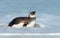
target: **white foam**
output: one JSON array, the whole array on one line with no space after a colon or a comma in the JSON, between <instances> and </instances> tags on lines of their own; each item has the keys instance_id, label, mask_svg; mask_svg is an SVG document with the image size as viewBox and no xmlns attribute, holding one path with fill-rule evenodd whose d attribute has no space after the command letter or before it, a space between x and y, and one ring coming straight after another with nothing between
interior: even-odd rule
<instances>
[{"instance_id":1,"label":"white foam","mask_svg":"<svg viewBox=\"0 0 60 38\"><path fill-rule=\"evenodd\" d=\"M49 35L60 35L60 33L0 33L0 36L37 36L46 35L44 36Z\"/></svg>"},{"instance_id":2,"label":"white foam","mask_svg":"<svg viewBox=\"0 0 60 38\"><path fill-rule=\"evenodd\" d=\"M46 25L42 24L40 24L41 29L42 28L46 27Z\"/></svg>"}]
</instances>

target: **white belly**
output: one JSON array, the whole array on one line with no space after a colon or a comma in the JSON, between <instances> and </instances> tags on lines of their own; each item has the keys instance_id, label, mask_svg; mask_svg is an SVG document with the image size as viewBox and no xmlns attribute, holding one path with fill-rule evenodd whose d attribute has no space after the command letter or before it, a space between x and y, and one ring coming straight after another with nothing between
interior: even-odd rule
<instances>
[{"instance_id":1,"label":"white belly","mask_svg":"<svg viewBox=\"0 0 60 38\"><path fill-rule=\"evenodd\" d=\"M24 23L25 22L22 22L18 24L15 24L11 27L19 28L23 27ZM29 23L26 27L34 27L35 23L35 21L33 21Z\"/></svg>"},{"instance_id":2,"label":"white belly","mask_svg":"<svg viewBox=\"0 0 60 38\"><path fill-rule=\"evenodd\" d=\"M24 23L22 22L18 24L14 24L12 27L18 28L23 27Z\"/></svg>"},{"instance_id":3,"label":"white belly","mask_svg":"<svg viewBox=\"0 0 60 38\"><path fill-rule=\"evenodd\" d=\"M34 27L35 23L35 21L33 21L26 26L28 27Z\"/></svg>"}]
</instances>

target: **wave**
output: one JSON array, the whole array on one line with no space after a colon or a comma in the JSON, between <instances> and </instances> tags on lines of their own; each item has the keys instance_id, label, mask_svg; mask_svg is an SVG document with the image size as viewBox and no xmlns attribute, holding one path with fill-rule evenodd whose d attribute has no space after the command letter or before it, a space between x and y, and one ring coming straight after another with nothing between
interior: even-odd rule
<instances>
[{"instance_id":1,"label":"wave","mask_svg":"<svg viewBox=\"0 0 60 38\"><path fill-rule=\"evenodd\" d=\"M36 36L47 35L60 35L60 33L0 33L0 36Z\"/></svg>"}]
</instances>

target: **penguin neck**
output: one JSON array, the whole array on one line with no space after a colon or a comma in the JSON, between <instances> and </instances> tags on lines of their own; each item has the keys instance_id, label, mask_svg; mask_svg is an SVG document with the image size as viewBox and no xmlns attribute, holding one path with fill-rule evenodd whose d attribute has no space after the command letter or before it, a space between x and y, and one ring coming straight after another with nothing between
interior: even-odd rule
<instances>
[{"instance_id":1,"label":"penguin neck","mask_svg":"<svg viewBox=\"0 0 60 38\"><path fill-rule=\"evenodd\" d=\"M27 17L32 18L36 18L35 15L30 15Z\"/></svg>"},{"instance_id":2,"label":"penguin neck","mask_svg":"<svg viewBox=\"0 0 60 38\"><path fill-rule=\"evenodd\" d=\"M29 20L36 20L36 17L29 17L31 16L27 17L31 19Z\"/></svg>"}]
</instances>

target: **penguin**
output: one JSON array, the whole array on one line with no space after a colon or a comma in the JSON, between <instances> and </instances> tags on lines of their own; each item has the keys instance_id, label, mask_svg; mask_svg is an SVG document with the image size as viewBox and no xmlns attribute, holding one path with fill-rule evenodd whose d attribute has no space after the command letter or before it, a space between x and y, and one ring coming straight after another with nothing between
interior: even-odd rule
<instances>
[{"instance_id":1,"label":"penguin","mask_svg":"<svg viewBox=\"0 0 60 38\"><path fill-rule=\"evenodd\" d=\"M34 27L34 26L36 23L36 16L35 15L36 11L31 11L29 15L27 16L29 17L17 17L12 20L8 25L10 27L14 27L18 28L23 27Z\"/></svg>"}]
</instances>

